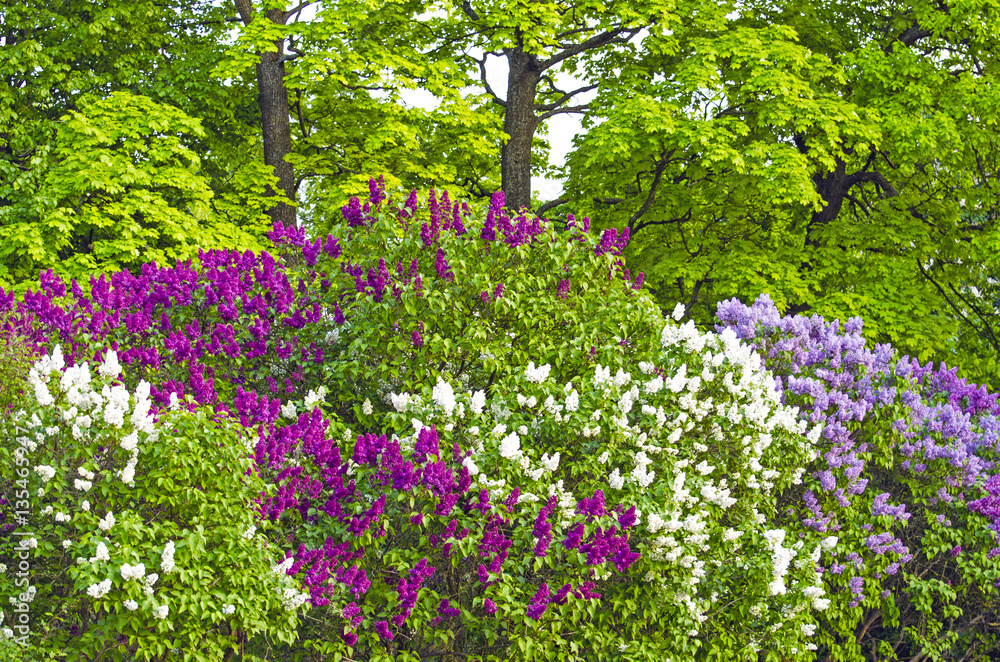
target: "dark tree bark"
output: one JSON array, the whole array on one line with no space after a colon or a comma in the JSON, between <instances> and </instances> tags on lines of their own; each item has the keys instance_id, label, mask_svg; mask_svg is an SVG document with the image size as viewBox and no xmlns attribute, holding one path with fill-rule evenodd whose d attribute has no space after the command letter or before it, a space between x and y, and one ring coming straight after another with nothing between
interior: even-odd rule
<instances>
[{"instance_id":1,"label":"dark tree bark","mask_svg":"<svg viewBox=\"0 0 1000 662\"><path fill-rule=\"evenodd\" d=\"M505 206L516 211L522 207L531 207L531 149L533 137L539 122L535 112L535 101L541 70L536 58L526 53L520 48L505 50L509 66L508 86L504 118L504 130L510 137L502 148L501 165L502 187L505 194Z\"/></svg>"},{"instance_id":2,"label":"dark tree bark","mask_svg":"<svg viewBox=\"0 0 1000 662\"><path fill-rule=\"evenodd\" d=\"M558 114L581 114L590 111L587 104L569 105L578 95L598 88L599 84L587 85L569 92L558 89L549 71L565 60L616 43L625 43L645 26L631 27L619 26L590 36L582 41L574 41L591 30L580 23L555 36L555 41L561 46L544 61L525 51L519 29L515 33L518 38L518 46L502 50L509 67L506 99L501 98L491 87L486 74L486 55L501 55L490 51L480 59L470 58L479 65L482 83L494 103L504 108L504 130L510 137L503 147L501 155L501 185L505 195L505 205L510 209L531 208L531 147L535 131L542 122ZM470 0L464 0L462 6L464 13L477 28L486 31L497 28L472 8ZM539 206L539 212L558 206L563 201L551 201ZM535 101L540 94L552 100L546 104ZM548 87L540 92L539 84L544 81Z\"/></svg>"},{"instance_id":3,"label":"dark tree bark","mask_svg":"<svg viewBox=\"0 0 1000 662\"><path fill-rule=\"evenodd\" d=\"M289 59L285 53L284 40L275 41L277 51L258 54L260 58L256 68L265 164L273 168L278 180L278 189L268 192L279 199L268 212L272 221L279 221L286 226L295 226L297 221L296 208L280 199L296 201L296 178L292 167L285 158L291 151L290 109L287 88L285 84L285 62ZM251 0L234 0L242 22L247 25L256 18ZM284 25L287 19L287 13L281 9L270 9L263 17L279 25Z\"/></svg>"}]
</instances>

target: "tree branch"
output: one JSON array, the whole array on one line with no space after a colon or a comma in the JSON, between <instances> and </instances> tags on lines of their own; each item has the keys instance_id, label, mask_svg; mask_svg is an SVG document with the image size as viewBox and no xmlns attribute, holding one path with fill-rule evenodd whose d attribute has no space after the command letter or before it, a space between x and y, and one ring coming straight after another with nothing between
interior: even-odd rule
<instances>
[{"instance_id":1,"label":"tree branch","mask_svg":"<svg viewBox=\"0 0 1000 662\"><path fill-rule=\"evenodd\" d=\"M589 104L581 104L583 105L555 109L537 116L537 121L540 122L545 120L558 114L577 113L584 113L590 110Z\"/></svg>"},{"instance_id":2,"label":"tree branch","mask_svg":"<svg viewBox=\"0 0 1000 662\"><path fill-rule=\"evenodd\" d=\"M280 64L297 59L301 57L304 57L305 53L296 47L290 45L287 47L290 52L281 56L276 63Z\"/></svg>"},{"instance_id":3,"label":"tree branch","mask_svg":"<svg viewBox=\"0 0 1000 662\"><path fill-rule=\"evenodd\" d=\"M474 22L478 22L481 18L479 16L472 7L470 0L463 0L462 7L463 12Z\"/></svg>"},{"instance_id":4,"label":"tree branch","mask_svg":"<svg viewBox=\"0 0 1000 662\"><path fill-rule=\"evenodd\" d=\"M616 29L604 32L579 43L564 48L558 53L544 62L539 63L539 70L543 71L553 66L566 59L586 51L601 47L610 43L624 43L639 30L629 30L623 27ZM619 35L627 32L628 38L620 40Z\"/></svg>"},{"instance_id":5,"label":"tree branch","mask_svg":"<svg viewBox=\"0 0 1000 662\"><path fill-rule=\"evenodd\" d=\"M899 195L895 189L883 175L876 171L855 172L845 178L843 189L846 192L856 184L869 182L874 183L884 191L885 195L879 194L883 199L895 197Z\"/></svg>"},{"instance_id":6,"label":"tree branch","mask_svg":"<svg viewBox=\"0 0 1000 662\"><path fill-rule=\"evenodd\" d=\"M961 301L972 308L983 323L983 328L981 329L966 316L959 309L945 291L943 287L925 270L923 264L918 260L917 265L922 275L933 284L948 304L960 318L962 320L976 331L990 343L996 351L1000 352L1000 344L989 325L975 306L971 306L961 295L955 292ZM954 291L954 287L949 284L949 288Z\"/></svg>"},{"instance_id":7,"label":"tree branch","mask_svg":"<svg viewBox=\"0 0 1000 662\"><path fill-rule=\"evenodd\" d=\"M595 89L599 87L599 84L594 84L579 88L569 93L556 90L553 85L553 90L563 95L561 98L554 102L549 104L535 104L535 110L549 111L557 108L571 99L575 95Z\"/></svg>"},{"instance_id":8,"label":"tree branch","mask_svg":"<svg viewBox=\"0 0 1000 662\"><path fill-rule=\"evenodd\" d=\"M492 98L492 101L504 108L507 106L507 102L499 97L492 88L487 78L485 65L488 54L484 54L482 60L471 58L476 61L480 70L480 77L486 91Z\"/></svg>"},{"instance_id":9,"label":"tree branch","mask_svg":"<svg viewBox=\"0 0 1000 662\"><path fill-rule=\"evenodd\" d=\"M932 36L932 32L921 27L916 23L899 35L885 47L884 52L888 55L890 55L896 42L902 43L907 48L911 47L919 40Z\"/></svg>"},{"instance_id":10,"label":"tree branch","mask_svg":"<svg viewBox=\"0 0 1000 662\"><path fill-rule=\"evenodd\" d=\"M283 24L287 24L288 19L293 16L297 16L303 9L313 4L314 4L315 0L305 0L296 7L290 10L284 14L284 19Z\"/></svg>"},{"instance_id":11,"label":"tree branch","mask_svg":"<svg viewBox=\"0 0 1000 662\"><path fill-rule=\"evenodd\" d=\"M658 165L652 182L650 185L646 199L643 204L632 216L628 222L628 226L633 232L637 232L643 226L635 227L636 221L649 210L655 198L655 194L663 173L667 166L675 150L670 150Z\"/></svg>"},{"instance_id":12,"label":"tree branch","mask_svg":"<svg viewBox=\"0 0 1000 662\"><path fill-rule=\"evenodd\" d=\"M563 197L561 197L554 200L549 201L545 203L538 207L536 211L536 215L540 216L549 210L565 204L570 199Z\"/></svg>"},{"instance_id":13,"label":"tree branch","mask_svg":"<svg viewBox=\"0 0 1000 662\"><path fill-rule=\"evenodd\" d=\"M637 224L634 231L635 232L651 226L661 226L675 224L679 224L691 220L692 210L690 207L684 214L680 216L662 220L650 221L648 220Z\"/></svg>"}]
</instances>

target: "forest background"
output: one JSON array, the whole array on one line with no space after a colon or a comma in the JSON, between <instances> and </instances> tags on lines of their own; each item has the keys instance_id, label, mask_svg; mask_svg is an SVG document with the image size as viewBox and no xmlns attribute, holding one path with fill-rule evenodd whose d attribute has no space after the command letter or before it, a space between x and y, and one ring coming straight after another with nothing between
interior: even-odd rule
<instances>
[{"instance_id":1,"label":"forest background","mask_svg":"<svg viewBox=\"0 0 1000 662\"><path fill-rule=\"evenodd\" d=\"M273 220L322 235L343 224L341 206L381 174L391 187L444 190L483 204L501 187L511 210L524 207L564 225L569 214L591 217L596 228L629 227L628 264L664 309L682 301L693 320L709 327L719 300L769 293L782 312L863 318L868 340L892 343L901 353L958 366L962 375L998 391L1000 235L997 228L1000 23L997 6L989 1L824 2L530 1L205 2L197 0L62 1L16 3L0 12L0 286L22 294L48 268L88 283L90 274L194 257L201 248L261 249ZM562 165L549 166L547 123L557 116L579 117L582 129ZM531 188L532 177L544 176L563 184L560 197L546 200ZM506 61L506 89L491 83L487 65ZM425 108L406 102L416 91L437 101Z\"/></svg>"}]
</instances>

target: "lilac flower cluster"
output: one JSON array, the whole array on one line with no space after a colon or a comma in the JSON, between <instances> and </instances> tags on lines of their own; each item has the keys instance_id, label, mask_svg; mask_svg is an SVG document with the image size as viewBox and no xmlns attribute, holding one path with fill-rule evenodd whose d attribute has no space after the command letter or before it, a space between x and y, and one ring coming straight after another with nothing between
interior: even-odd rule
<instances>
[{"instance_id":1,"label":"lilac flower cluster","mask_svg":"<svg viewBox=\"0 0 1000 662\"><path fill-rule=\"evenodd\" d=\"M301 584L314 608L326 607L341 622L340 639L353 647L364 627L387 642L394 639L390 626L403 627L416 607L421 589L445 592L428 561L402 579L381 564L375 550L389 543L387 531L426 534L426 557L465 563L479 580L474 595L439 593L437 617L457 620L473 598L481 598L485 614L495 613L497 604L485 593L510 566L508 558L531 550L515 548L531 532L535 555L574 579L553 594L545 593L545 603L599 599L589 568L610 559L618 572L626 572L640 556L630 548L628 529L636 523L635 509L615 511L617 523L588 530L585 522L576 522L567 533L551 499L536 513L522 513L517 490L491 503L489 491L471 491L471 477L457 442L449 453L435 427L421 427L410 447L380 430L365 429L349 437L331 436L330 421L319 408L300 409L301 397L330 376L329 363L348 354L343 340L359 301L395 306L406 297L424 294L417 261L432 262L440 279L460 286L448 258L457 238L486 252L499 237L506 246L547 248L538 238L550 230L541 219L507 214L501 192L494 196L479 242L465 228L468 207L431 192L427 222L415 223L419 205L414 192L395 212L404 229L420 230L421 253L410 261L375 255L345 255L345 246L335 237L308 239L302 229L275 224L269 235L281 254L228 251L201 252L197 269L191 262L165 267L147 263L134 275L127 271L92 279L87 295L76 281L68 286L51 271L41 274L41 288L18 302L0 289L0 312L10 312L4 331L26 336L39 352L60 342L70 364L100 358L107 348L115 348L131 379L147 379L153 404L163 409L192 395L190 408L206 404L237 419L253 438L250 468L274 484L254 505L274 531L271 541L291 559L287 574ZM352 234L363 234L386 217L387 200L382 182L371 182L369 201L351 200L341 211ZM397 588L399 608L384 620L370 617L378 607L371 588L380 581ZM590 524L609 515L599 491L577 509ZM397 330L416 351L425 346L423 320ZM481 299L495 301L505 296L505 284L492 279ZM398 504L411 497L422 505L419 513L400 513ZM570 297L569 281L559 264L559 286L559 297ZM471 557L458 554L459 543L471 535ZM583 223L571 240L587 241L588 218ZM627 239L627 233L612 242L619 254ZM351 604L335 604L338 595L351 596ZM579 568L577 551L587 559Z\"/></svg>"},{"instance_id":2,"label":"lilac flower cluster","mask_svg":"<svg viewBox=\"0 0 1000 662\"><path fill-rule=\"evenodd\" d=\"M964 381L944 366L922 365L911 357L898 359L890 345L865 346L861 319L828 323L820 317L782 317L766 294L749 307L733 299L719 304L717 329L731 329L760 353L786 403L799 406L802 417L824 426L802 505L802 524L815 530L839 532L841 545L848 545L854 576L848 579L849 606L884 599L880 579L901 578L900 570L909 563L943 564L961 554L923 555L919 548L933 540L938 527L946 527L965 504L972 512L984 515L998 534L1000 511L991 500L1000 483L994 474L999 431L997 395ZM832 561L829 575L839 575L847 566ZM860 516L863 522L848 530L843 524ZM975 499L985 485L986 496ZM878 493L868 488L878 484Z\"/></svg>"}]
</instances>

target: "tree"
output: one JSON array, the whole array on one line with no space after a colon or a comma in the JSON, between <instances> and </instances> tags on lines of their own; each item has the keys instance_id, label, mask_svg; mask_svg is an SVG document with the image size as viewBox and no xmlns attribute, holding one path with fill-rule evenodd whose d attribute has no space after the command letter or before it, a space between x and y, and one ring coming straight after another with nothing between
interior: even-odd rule
<instances>
[{"instance_id":1,"label":"tree","mask_svg":"<svg viewBox=\"0 0 1000 662\"><path fill-rule=\"evenodd\" d=\"M610 54L616 62L636 56L635 45L630 41L643 31L667 29L676 18L672 3L645 3L639 8L635 3L545 2L522 3L513 7L506 3L464 1L449 3L447 20L448 40L456 42L466 53L458 60L479 69L481 82L492 102L503 109L505 141L501 155L502 187L511 208L535 207L531 196L532 146L538 128L549 118L564 113L585 114L589 109L588 103L575 103L580 95L609 84L614 86L613 79L592 79L596 82L570 90L560 89L555 78L557 72L577 73L585 62L606 60ZM502 97L487 82L486 65L488 56L505 57L508 67L506 95ZM542 211L565 201L549 201L541 207ZM474 48L483 53L479 59L468 52Z\"/></svg>"},{"instance_id":2,"label":"tree","mask_svg":"<svg viewBox=\"0 0 1000 662\"><path fill-rule=\"evenodd\" d=\"M662 306L683 300L699 323L709 324L718 300L769 292L782 310L838 317L863 316L870 340L889 341L905 353L960 365L967 377L996 382L998 316L987 295L996 276L998 192L993 181L998 171L997 110L997 36L988 28L993 10L986 5L912 2L890 7L872 3L750 2L703 9L671 34L651 34L642 41L641 58L621 71L621 85L604 88L592 105L595 116L569 159L567 190L602 226L628 224L633 234L632 267L645 270ZM610 76L598 60L587 72L591 80Z\"/></svg>"},{"instance_id":3,"label":"tree","mask_svg":"<svg viewBox=\"0 0 1000 662\"><path fill-rule=\"evenodd\" d=\"M284 3L235 1L241 28L225 59L215 70L216 77L242 76L252 67L256 73L266 165L275 169L281 195L308 208L306 222L323 231L337 222L325 208L331 200L364 191L371 176L387 175L389 186L451 185L459 191L476 191L488 197L495 188L493 154L499 147L499 125L495 114L480 111L477 98L462 91L473 81L455 62L453 52L434 40L433 21L416 18L430 8L428 3L416 0L399 3L376 3L363 7L353 3ZM440 105L431 111L408 107L400 100L401 91L420 89L435 95ZM271 218L292 225L298 216L292 205L283 203L271 209Z\"/></svg>"},{"instance_id":4,"label":"tree","mask_svg":"<svg viewBox=\"0 0 1000 662\"><path fill-rule=\"evenodd\" d=\"M198 247L252 245L261 232L261 206L267 175L257 163L258 148L253 114L243 102L245 85L238 77L225 86L209 84L209 73L224 51L221 40L227 28L224 14L210 3L187 0L169 5L152 2L66 2L8 7L0 18L3 45L0 66L6 84L0 88L0 231L3 262L0 277L6 284L36 279L39 270L55 266L70 275L133 266L147 259L189 259Z\"/></svg>"}]
</instances>

